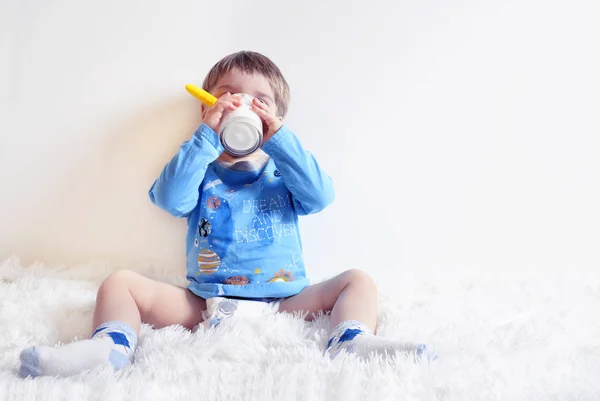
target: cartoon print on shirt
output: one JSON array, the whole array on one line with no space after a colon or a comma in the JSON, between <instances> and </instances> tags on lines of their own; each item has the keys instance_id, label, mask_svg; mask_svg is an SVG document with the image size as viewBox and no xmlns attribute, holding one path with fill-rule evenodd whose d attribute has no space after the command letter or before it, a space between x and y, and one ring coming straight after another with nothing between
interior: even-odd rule
<instances>
[{"instance_id":1,"label":"cartoon print on shirt","mask_svg":"<svg viewBox=\"0 0 600 401\"><path fill-rule=\"evenodd\" d=\"M214 195L215 191L213 188L223 183L219 180L213 180L204 186L204 190L203 197L207 198L202 204L202 212L199 216L206 216L199 219L199 228L198 233L201 237L201 242L207 244L204 248L209 249L222 258L225 258L230 244L227 239L227 233L233 230L234 222L231 216L231 211L228 199ZM231 197L235 197L237 193L228 193ZM226 266L220 266L221 271ZM215 231L215 227L218 227L218 231ZM206 241L202 241L203 237Z\"/></svg>"},{"instance_id":2,"label":"cartoon print on shirt","mask_svg":"<svg viewBox=\"0 0 600 401\"><path fill-rule=\"evenodd\" d=\"M285 265L284 267L287 268L293 269L297 269L302 267L301 263L303 258L302 259L302 255L296 256L292 250L289 250L291 256L292 262Z\"/></svg>"},{"instance_id":3,"label":"cartoon print on shirt","mask_svg":"<svg viewBox=\"0 0 600 401\"><path fill-rule=\"evenodd\" d=\"M198 266L199 270L197 274L212 274L216 272L221 264L221 260L218 254L213 251L209 249L202 249L198 256Z\"/></svg>"},{"instance_id":4,"label":"cartoon print on shirt","mask_svg":"<svg viewBox=\"0 0 600 401\"><path fill-rule=\"evenodd\" d=\"M218 209L221 205L221 199L217 196L212 196L208 198L206 202L208 208L214 210Z\"/></svg>"},{"instance_id":5,"label":"cartoon print on shirt","mask_svg":"<svg viewBox=\"0 0 600 401\"><path fill-rule=\"evenodd\" d=\"M244 285L249 284L250 280L246 277L242 276L233 276L226 279L222 282L225 284L234 285Z\"/></svg>"},{"instance_id":6,"label":"cartoon print on shirt","mask_svg":"<svg viewBox=\"0 0 600 401\"><path fill-rule=\"evenodd\" d=\"M271 278L268 282L272 283L277 282L289 282L294 280L294 278L291 271L287 271L286 273L282 267L279 272L274 273L273 278Z\"/></svg>"},{"instance_id":7,"label":"cartoon print on shirt","mask_svg":"<svg viewBox=\"0 0 600 401\"><path fill-rule=\"evenodd\" d=\"M205 218L204 218L200 220L198 232L201 237L205 238L209 236L211 232L212 226L210 222Z\"/></svg>"},{"instance_id":8,"label":"cartoon print on shirt","mask_svg":"<svg viewBox=\"0 0 600 401\"><path fill-rule=\"evenodd\" d=\"M224 183L219 179L217 179L212 181L211 181L206 184L205 185L203 188L203 192L205 192L212 188L215 188L219 185Z\"/></svg>"}]
</instances>

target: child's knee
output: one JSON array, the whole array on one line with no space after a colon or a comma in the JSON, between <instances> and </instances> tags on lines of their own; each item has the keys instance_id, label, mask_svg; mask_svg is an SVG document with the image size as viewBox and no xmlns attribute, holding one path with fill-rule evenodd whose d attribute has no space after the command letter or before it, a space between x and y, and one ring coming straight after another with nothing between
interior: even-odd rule
<instances>
[{"instance_id":1,"label":"child's knee","mask_svg":"<svg viewBox=\"0 0 600 401\"><path fill-rule=\"evenodd\" d=\"M377 292L376 286L373 280L368 273L362 270L358 269L350 269L342 274L348 285L352 285L359 286L363 288L368 291Z\"/></svg>"},{"instance_id":2,"label":"child's knee","mask_svg":"<svg viewBox=\"0 0 600 401\"><path fill-rule=\"evenodd\" d=\"M141 275L137 273L130 270L119 270L109 275L102 283L98 292L109 291L114 288L121 287L128 287L132 285L132 283L139 279Z\"/></svg>"}]
</instances>

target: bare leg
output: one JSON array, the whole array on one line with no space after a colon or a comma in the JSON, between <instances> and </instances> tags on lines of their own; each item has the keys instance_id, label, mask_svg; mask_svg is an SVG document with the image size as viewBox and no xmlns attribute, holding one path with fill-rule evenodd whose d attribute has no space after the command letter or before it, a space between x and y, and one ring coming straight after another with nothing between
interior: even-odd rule
<instances>
[{"instance_id":1,"label":"bare leg","mask_svg":"<svg viewBox=\"0 0 600 401\"><path fill-rule=\"evenodd\" d=\"M109 321L119 321L127 323L138 333L142 321L155 327L160 328L175 324L179 324L191 329L202 321L202 311L206 310L206 304L205 300L192 294L189 290L169 284L153 280L131 271L121 270L108 277L99 288L93 322L93 328L97 327L102 323Z\"/></svg>"},{"instance_id":2,"label":"bare leg","mask_svg":"<svg viewBox=\"0 0 600 401\"><path fill-rule=\"evenodd\" d=\"M23 350L21 354L21 376L69 376L102 365L112 365L115 369L119 369L130 364L133 358L133 353L137 344L137 338L142 320L158 328L178 324L191 328L202 321L202 313L206 308L205 301L183 288L152 280L131 271L118 271L106 279L98 289L96 310L94 316L94 327L96 331L91 339L74 342L57 348L45 346L34 347Z\"/></svg>"},{"instance_id":3,"label":"bare leg","mask_svg":"<svg viewBox=\"0 0 600 401\"><path fill-rule=\"evenodd\" d=\"M315 314L321 311L326 312L331 310L331 326L335 327L342 322L352 320L363 322L371 331L375 331L377 320L377 289L372 279L363 271L354 269L345 272L331 279L308 287L298 294L282 301L279 310L281 312L303 311L308 312L307 319L312 320Z\"/></svg>"},{"instance_id":4,"label":"bare leg","mask_svg":"<svg viewBox=\"0 0 600 401\"><path fill-rule=\"evenodd\" d=\"M425 345L411 342L396 341L374 336L377 320L377 289L371 278L365 273L359 270L349 270L327 281L307 287L299 294L284 300L280 304L279 312L289 312L300 311L309 312L306 318L310 320L320 311L326 312L331 310L331 328L330 339L327 346L327 353L333 358L338 355L340 351L344 350L362 357L367 357L371 354L376 353L383 355L387 355L399 352L403 354L413 354L420 358L424 356L431 360L437 357L434 353L430 353Z\"/></svg>"}]
</instances>

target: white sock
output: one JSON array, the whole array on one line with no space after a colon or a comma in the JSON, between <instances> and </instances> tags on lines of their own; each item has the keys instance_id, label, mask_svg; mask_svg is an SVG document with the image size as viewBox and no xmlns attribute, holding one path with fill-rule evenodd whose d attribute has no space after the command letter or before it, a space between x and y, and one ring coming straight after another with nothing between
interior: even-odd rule
<instances>
[{"instance_id":1,"label":"white sock","mask_svg":"<svg viewBox=\"0 0 600 401\"><path fill-rule=\"evenodd\" d=\"M370 354L391 355L398 353L409 355L413 355L416 359L420 359L424 357L429 361L437 359L437 355L429 350L425 344L418 344L410 342L404 342L391 340L375 336L366 325L359 321L350 320L342 322L332 330L330 339L328 343L326 353L333 359L342 351L355 354L363 358L367 358Z\"/></svg>"},{"instance_id":2,"label":"white sock","mask_svg":"<svg viewBox=\"0 0 600 401\"><path fill-rule=\"evenodd\" d=\"M120 369L128 365L132 362L135 348L137 344L137 337L134 330L124 322L112 321L104 323L98 327L90 339L75 342L58 347L41 346L29 348L22 351L20 356L21 362L20 375L24 377L51 376L70 376L103 365L111 365L116 369Z\"/></svg>"}]
</instances>

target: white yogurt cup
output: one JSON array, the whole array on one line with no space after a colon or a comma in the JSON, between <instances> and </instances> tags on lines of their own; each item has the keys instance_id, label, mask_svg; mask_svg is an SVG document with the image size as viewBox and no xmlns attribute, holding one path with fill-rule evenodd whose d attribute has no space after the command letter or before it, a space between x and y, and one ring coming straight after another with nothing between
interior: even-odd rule
<instances>
[{"instance_id":1,"label":"white yogurt cup","mask_svg":"<svg viewBox=\"0 0 600 401\"><path fill-rule=\"evenodd\" d=\"M248 155L254 152L261 147L263 138L263 128L262 121L258 115L252 110L252 103L253 97L246 94L237 94L241 96L243 104L236 109L226 114L222 120L219 133L221 142L226 152L231 155L239 157Z\"/></svg>"}]
</instances>

